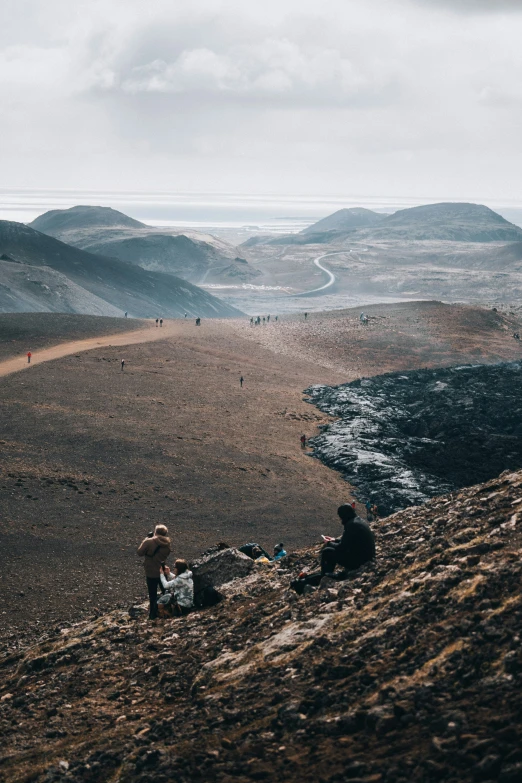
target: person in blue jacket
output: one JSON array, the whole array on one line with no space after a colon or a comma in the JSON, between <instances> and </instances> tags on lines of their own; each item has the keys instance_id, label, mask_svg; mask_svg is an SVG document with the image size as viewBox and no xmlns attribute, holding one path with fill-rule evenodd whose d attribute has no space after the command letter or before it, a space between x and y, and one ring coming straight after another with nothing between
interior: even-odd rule
<instances>
[{"instance_id":1,"label":"person in blue jacket","mask_svg":"<svg viewBox=\"0 0 522 783\"><path fill-rule=\"evenodd\" d=\"M285 551L283 543L279 543L274 546L274 553L273 560L275 561L280 559L286 556L286 551Z\"/></svg>"}]
</instances>

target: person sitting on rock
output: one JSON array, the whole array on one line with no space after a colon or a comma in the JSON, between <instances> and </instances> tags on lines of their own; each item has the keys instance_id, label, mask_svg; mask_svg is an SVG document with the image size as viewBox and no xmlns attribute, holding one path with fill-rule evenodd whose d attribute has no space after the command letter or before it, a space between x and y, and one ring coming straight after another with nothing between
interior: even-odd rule
<instances>
[{"instance_id":1,"label":"person sitting on rock","mask_svg":"<svg viewBox=\"0 0 522 783\"><path fill-rule=\"evenodd\" d=\"M345 529L341 538L335 539L324 535L325 545L321 553L321 574L333 573L337 564L350 571L356 569L375 558L375 540L374 535L368 524L357 516L355 511L350 504L343 504L338 509L338 514Z\"/></svg>"},{"instance_id":2,"label":"person sitting on rock","mask_svg":"<svg viewBox=\"0 0 522 783\"><path fill-rule=\"evenodd\" d=\"M174 564L174 575L171 575L170 567L163 565L160 574L160 578L162 586L166 593L171 593L172 615L187 615L194 605L194 585L192 571L189 570L187 562L182 559L177 559Z\"/></svg>"},{"instance_id":3,"label":"person sitting on rock","mask_svg":"<svg viewBox=\"0 0 522 783\"><path fill-rule=\"evenodd\" d=\"M274 551L273 560L276 561L286 556L286 551L285 551L283 543L279 543L274 546Z\"/></svg>"},{"instance_id":4,"label":"person sitting on rock","mask_svg":"<svg viewBox=\"0 0 522 783\"><path fill-rule=\"evenodd\" d=\"M140 545L137 551L137 555L144 558L144 565L149 597L150 606L149 611L149 619L153 620L157 618L158 614L157 607L157 591L160 584L160 569L161 565L169 555L171 550L167 527L163 525L157 525L154 532L150 532Z\"/></svg>"}]
</instances>

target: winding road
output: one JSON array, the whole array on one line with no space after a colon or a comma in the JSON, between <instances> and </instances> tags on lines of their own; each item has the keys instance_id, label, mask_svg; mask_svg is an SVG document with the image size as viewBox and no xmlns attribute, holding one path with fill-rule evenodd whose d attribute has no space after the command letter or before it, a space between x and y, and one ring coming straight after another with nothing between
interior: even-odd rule
<instances>
[{"instance_id":1,"label":"winding road","mask_svg":"<svg viewBox=\"0 0 522 783\"><path fill-rule=\"evenodd\" d=\"M336 281L336 277L328 268L321 264L322 259L327 258L325 257L352 252L349 250L344 250L342 251L335 251L323 254L316 258L313 263L323 272L328 276L328 281L323 285L317 288L307 291L295 294L291 294L292 297L300 297L311 296L323 293L334 285Z\"/></svg>"}]
</instances>

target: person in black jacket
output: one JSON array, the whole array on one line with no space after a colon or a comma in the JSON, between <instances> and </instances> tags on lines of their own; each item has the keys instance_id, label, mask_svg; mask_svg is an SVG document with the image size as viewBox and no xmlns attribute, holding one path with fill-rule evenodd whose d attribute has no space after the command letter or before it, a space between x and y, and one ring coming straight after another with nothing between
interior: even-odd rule
<instances>
[{"instance_id":1,"label":"person in black jacket","mask_svg":"<svg viewBox=\"0 0 522 783\"><path fill-rule=\"evenodd\" d=\"M338 507L338 514L344 527L344 531L341 539L333 539L325 537L326 544L321 553L321 574L333 573L337 564L348 570L355 570L365 563L375 558L375 539L372 531L368 524L357 516L355 511L351 505L345 504Z\"/></svg>"}]
</instances>

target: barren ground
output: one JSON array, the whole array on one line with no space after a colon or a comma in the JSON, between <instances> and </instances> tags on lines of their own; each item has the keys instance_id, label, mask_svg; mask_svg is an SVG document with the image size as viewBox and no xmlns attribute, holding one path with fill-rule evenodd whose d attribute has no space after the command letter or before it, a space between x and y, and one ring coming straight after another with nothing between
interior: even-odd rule
<instances>
[{"instance_id":1,"label":"barren ground","mask_svg":"<svg viewBox=\"0 0 522 783\"><path fill-rule=\"evenodd\" d=\"M2 507L0 590L5 621L3 631L13 637L33 634L35 626L91 614L94 609L129 603L144 592L142 569L135 555L136 545L153 525L162 521L170 527L175 555L193 557L218 539L237 545L255 538L267 548L282 539L289 550L316 542L319 534L335 527L335 508L350 498L349 486L337 475L299 449L299 434L313 435L324 416L302 400L302 391L313 382L333 384L389 370L472 361L495 361L518 358L521 346L511 336L515 322L489 311L429 303L416 303L367 309L377 320L362 328L354 311L310 316L308 323L293 317L265 327L250 328L248 321L204 321L200 328L187 321L170 321L163 340L120 348L108 347L69 356L2 379L1 473ZM120 358L126 359L126 371L120 372ZM239 389L239 375L245 376L245 388Z\"/></svg>"}]
</instances>

